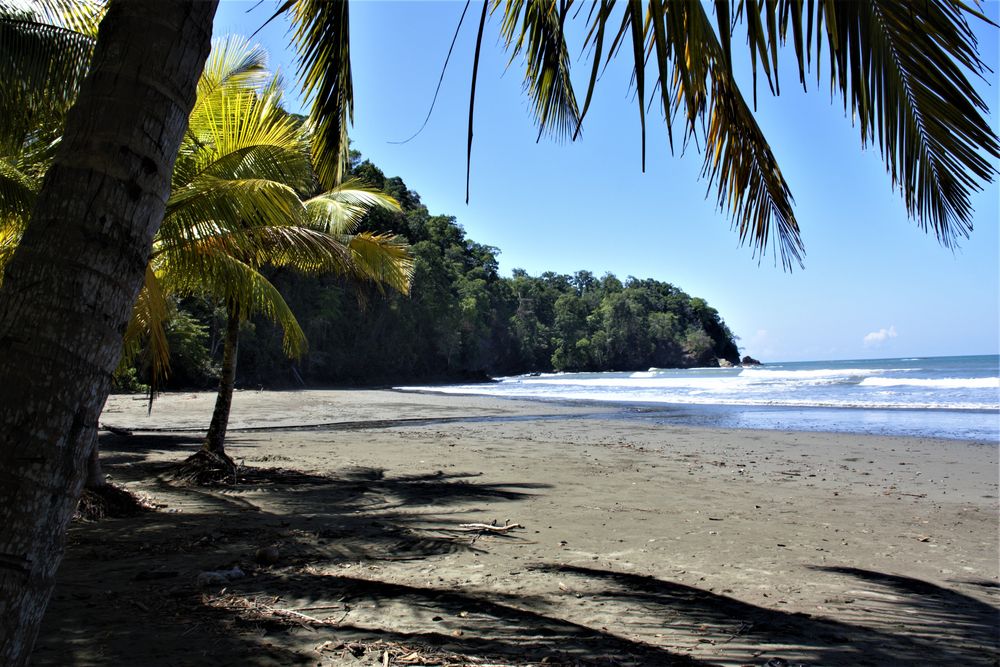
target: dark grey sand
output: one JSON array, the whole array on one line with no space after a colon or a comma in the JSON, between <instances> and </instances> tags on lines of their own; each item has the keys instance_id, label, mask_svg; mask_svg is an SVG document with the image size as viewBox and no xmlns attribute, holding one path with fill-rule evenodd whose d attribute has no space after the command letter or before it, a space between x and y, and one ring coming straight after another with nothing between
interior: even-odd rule
<instances>
[{"instance_id":1,"label":"dark grey sand","mask_svg":"<svg viewBox=\"0 0 1000 667\"><path fill-rule=\"evenodd\" d=\"M248 466L279 467L313 474L296 479L252 481L229 488L184 488L164 481L165 466L193 452L212 411L213 394L170 394L158 400L151 416L134 396L111 397L101 422L137 431L132 437L106 437L101 446L112 478L166 506L147 516L76 525L35 658L35 664L175 665L180 664L413 664L432 653L472 656L449 664L631 664L763 664L772 658L810 665L997 665L998 652L998 453L997 444L779 431L720 430L658 425L636 419L580 418L595 408L472 397L347 390L236 393L229 452ZM224 585L198 585L198 574L237 566L248 575ZM504 536L465 532L460 523L522 523ZM277 563L254 563L257 549L274 545Z\"/></svg>"}]
</instances>

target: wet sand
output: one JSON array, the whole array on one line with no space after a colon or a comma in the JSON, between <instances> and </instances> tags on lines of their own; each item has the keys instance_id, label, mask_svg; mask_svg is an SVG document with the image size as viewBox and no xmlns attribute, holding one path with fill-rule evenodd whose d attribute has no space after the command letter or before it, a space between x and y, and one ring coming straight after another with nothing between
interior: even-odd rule
<instances>
[{"instance_id":1,"label":"wet sand","mask_svg":"<svg viewBox=\"0 0 1000 667\"><path fill-rule=\"evenodd\" d=\"M927 439L666 426L588 406L381 391L237 392L228 452L244 465L302 471L251 476L231 488L190 488L171 483L164 471L196 449L213 404L213 394L171 394L159 399L150 417L136 397L112 396L101 421L135 434L102 438L103 458L113 479L163 505L145 516L74 525L60 580L35 656L35 664L436 664L421 660L434 653L457 656L450 664L764 664L772 658L810 665L994 664L998 661L998 445ZM247 575L224 584L198 583L199 573L236 568ZM503 533L468 530L463 523L522 524ZM256 562L259 548L275 546L276 563Z\"/></svg>"}]
</instances>

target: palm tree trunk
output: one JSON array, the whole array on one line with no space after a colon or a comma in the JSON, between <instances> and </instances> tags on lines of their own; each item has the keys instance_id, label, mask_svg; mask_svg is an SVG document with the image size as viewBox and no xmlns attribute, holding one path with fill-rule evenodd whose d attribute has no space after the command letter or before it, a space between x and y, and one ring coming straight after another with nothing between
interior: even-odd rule
<instances>
[{"instance_id":1,"label":"palm tree trunk","mask_svg":"<svg viewBox=\"0 0 1000 667\"><path fill-rule=\"evenodd\" d=\"M230 304L227 308L227 325L224 343L224 349L219 388L216 403L211 422L202 449L218 456L225 462L231 465L233 461L226 455L224 447L234 389L239 340L240 318L238 309Z\"/></svg>"},{"instance_id":2,"label":"palm tree trunk","mask_svg":"<svg viewBox=\"0 0 1000 667\"><path fill-rule=\"evenodd\" d=\"M68 119L58 155L46 177L30 223L6 273L0 293L0 664L19 666L28 661L62 556L66 530L79 497L88 459L96 444L96 428L121 351L123 333L144 275L153 235L162 220L173 164L194 101L197 80L208 53L216 0L113 0L100 27L90 74Z\"/></svg>"}]
</instances>

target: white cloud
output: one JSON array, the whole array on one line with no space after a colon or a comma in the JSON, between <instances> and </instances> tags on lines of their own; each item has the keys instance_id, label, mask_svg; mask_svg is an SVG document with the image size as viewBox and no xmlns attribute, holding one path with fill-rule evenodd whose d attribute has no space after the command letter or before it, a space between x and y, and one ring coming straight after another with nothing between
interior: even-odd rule
<instances>
[{"instance_id":1,"label":"white cloud","mask_svg":"<svg viewBox=\"0 0 1000 667\"><path fill-rule=\"evenodd\" d=\"M898 334L893 324L888 329L882 328L877 331L871 332L864 336L863 342L866 347L879 346L886 342L889 339L898 337Z\"/></svg>"}]
</instances>

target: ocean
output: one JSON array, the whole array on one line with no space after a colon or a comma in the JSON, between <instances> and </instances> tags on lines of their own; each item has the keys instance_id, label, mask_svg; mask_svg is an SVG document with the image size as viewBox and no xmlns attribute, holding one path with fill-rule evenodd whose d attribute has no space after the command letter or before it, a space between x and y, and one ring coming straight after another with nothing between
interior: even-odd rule
<instances>
[{"instance_id":1,"label":"ocean","mask_svg":"<svg viewBox=\"0 0 1000 667\"><path fill-rule=\"evenodd\" d=\"M640 372L562 373L503 377L492 383L413 387L400 387L396 389L581 403L613 409L602 413L674 423L732 428L775 429L797 431L822 431L946 438L1000 444L1000 355L982 355L806 362L773 363L752 367L676 369L652 369Z\"/></svg>"}]
</instances>

